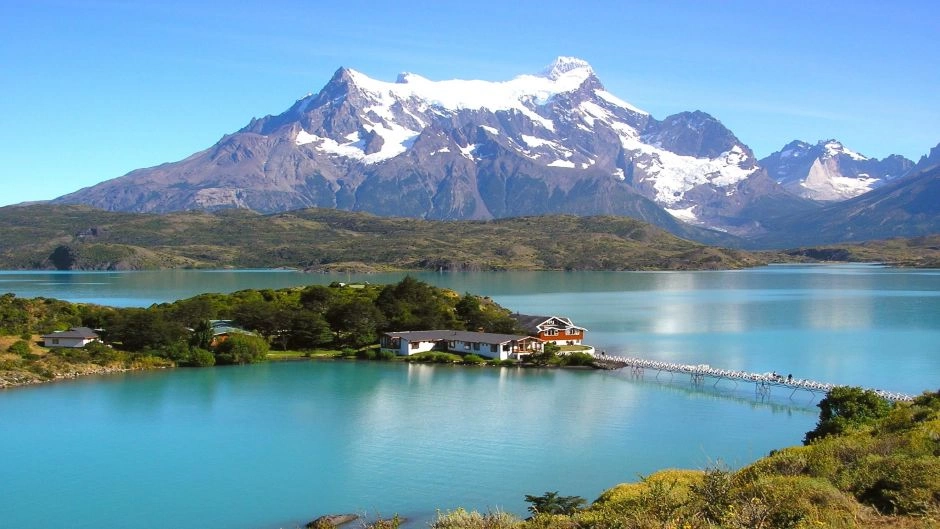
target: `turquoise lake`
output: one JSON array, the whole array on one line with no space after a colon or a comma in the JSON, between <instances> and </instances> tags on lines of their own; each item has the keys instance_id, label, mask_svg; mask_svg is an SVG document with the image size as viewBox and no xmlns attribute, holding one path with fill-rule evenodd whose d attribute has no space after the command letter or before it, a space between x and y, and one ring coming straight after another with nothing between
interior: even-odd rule
<instances>
[{"instance_id":1,"label":"turquoise lake","mask_svg":"<svg viewBox=\"0 0 940 529\"><path fill-rule=\"evenodd\" d=\"M752 386L725 382L696 389L680 376L634 378L627 372L441 367L338 361L324 361L124 374L0 391L0 517L8 527L255 528L296 527L321 514L341 512L400 513L419 526L439 508L500 508L524 515L524 495L556 490L593 499L606 488L664 467L702 468L719 460L737 468L777 448L798 443L816 421L818 395L782 392L758 399ZM858 266L776 266L743 271L635 273L575 272L411 274L432 284L491 296L502 305L522 313L566 315L588 329L587 342L610 353L760 372L792 373L795 377L914 393L940 388L940 271ZM200 293L347 281L389 282L403 275L333 276L281 271L163 271L123 273L0 272L0 291L122 306L144 306Z\"/></svg>"}]
</instances>

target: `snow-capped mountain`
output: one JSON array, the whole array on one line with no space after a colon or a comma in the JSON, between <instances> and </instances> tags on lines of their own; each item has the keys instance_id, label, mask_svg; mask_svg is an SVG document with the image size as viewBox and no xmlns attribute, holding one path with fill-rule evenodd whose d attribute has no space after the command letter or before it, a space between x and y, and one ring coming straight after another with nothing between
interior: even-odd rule
<instances>
[{"instance_id":1,"label":"snow-capped mountain","mask_svg":"<svg viewBox=\"0 0 940 529\"><path fill-rule=\"evenodd\" d=\"M802 197L820 201L841 201L866 193L906 174L914 166L913 162L899 155L892 155L881 160L870 158L849 149L837 140L823 140L814 145L797 140L788 144L782 149L761 160L759 164L768 171L769 175L790 192Z\"/></svg>"},{"instance_id":2,"label":"snow-capped mountain","mask_svg":"<svg viewBox=\"0 0 940 529\"><path fill-rule=\"evenodd\" d=\"M743 233L754 228L754 220L737 217L753 200L783 192L758 166L752 151L714 118L702 112L681 113L659 121L607 91L586 61L562 56L537 75L522 75L503 83L472 80L433 81L414 74L401 74L396 82L384 82L342 67L320 91L301 98L282 114L252 120L244 129L224 137L215 145L178 162L142 169L56 199L59 203L82 203L109 210L153 212L240 207L269 212L317 206L435 219L478 219L547 213L618 214L644 219L677 232L683 228L677 220Z\"/></svg>"}]
</instances>

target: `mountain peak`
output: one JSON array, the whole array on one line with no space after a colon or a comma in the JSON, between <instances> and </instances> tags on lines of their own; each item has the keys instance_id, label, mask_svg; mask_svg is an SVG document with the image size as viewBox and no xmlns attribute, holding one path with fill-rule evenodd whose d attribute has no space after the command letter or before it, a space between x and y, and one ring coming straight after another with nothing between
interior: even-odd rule
<instances>
[{"instance_id":1,"label":"mountain peak","mask_svg":"<svg viewBox=\"0 0 940 529\"><path fill-rule=\"evenodd\" d=\"M593 69L587 61L579 58L564 56L559 56L549 65L542 71L541 76L545 77L552 80L557 80L564 76L571 75L578 75L584 78L594 74Z\"/></svg>"},{"instance_id":2,"label":"mountain peak","mask_svg":"<svg viewBox=\"0 0 940 529\"><path fill-rule=\"evenodd\" d=\"M848 156L853 159L859 161L863 161L868 160L868 158L858 153L847 148L839 141L835 139L831 139L827 140L820 140L817 144L825 150L825 156L832 157L841 154Z\"/></svg>"}]
</instances>

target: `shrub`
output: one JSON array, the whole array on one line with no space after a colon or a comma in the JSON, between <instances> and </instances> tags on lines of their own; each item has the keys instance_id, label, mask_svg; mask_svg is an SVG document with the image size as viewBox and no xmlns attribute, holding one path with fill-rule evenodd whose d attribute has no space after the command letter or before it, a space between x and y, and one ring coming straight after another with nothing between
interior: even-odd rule
<instances>
[{"instance_id":1,"label":"shrub","mask_svg":"<svg viewBox=\"0 0 940 529\"><path fill-rule=\"evenodd\" d=\"M808 444L815 440L829 435L845 433L851 429L873 424L878 420L888 415L891 405L883 398L872 391L856 387L834 387L818 405L821 411L818 423L815 429L807 432L803 444Z\"/></svg>"},{"instance_id":2,"label":"shrub","mask_svg":"<svg viewBox=\"0 0 940 529\"><path fill-rule=\"evenodd\" d=\"M476 511L467 511L463 509L442 513L438 511L436 519L429 524L430 529L514 529L522 525L522 521L514 515L500 511L492 511L485 513L480 513Z\"/></svg>"},{"instance_id":3,"label":"shrub","mask_svg":"<svg viewBox=\"0 0 940 529\"><path fill-rule=\"evenodd\" d=\"M361 349L355 353L355 357L362 360L376 360L377 356L377 351L374 349Z\"/></svg>"},{"instance_id":4,"label":"shrub","mask_svg":"<svg viewBox=\"0 0 940 529\"><path fill-rule=\"evenodd\" d=\"M393 351L386 349L385 350L379 349L375 357L379 360L387 361L394 360L398 355Z\"/></svg>"},{"instance_id":5,"label":"shrub","mask_svg":"<svg viewBox=\"0 0 940 529\"><path fill-rule=\"evenodd\" d=\"M589 366L593 365L594 357L588 353L580 352L573 352L565 355L560 355L560 364L566 366Z\"/></svg>"},{"instance_id":6,"label":"shrub","mask_svg":"<svg viewBox=\"0 0 940 529\"><path fill-rule=\"evenodd\" d=\"M887 457L871 456L860 465L856 476L857 482L852 485L858 500L874 507L879 511L886 514L925 514L936 508L940 497L940 458L933 456L915 457L895 456Z\"/></svg>"},{"instance_id":7,"label":"shrub","mask_svg":"<svg viewBox=\"0 0 940 529\"><path fill-rule=\"evenodd\" d=\"M468 354L463 357L463 363L470 365L479 365L485 363L485 359L478 355L474 354Z\"/></svg>"},{"instance_id":8,"label":"shrub","mask_svg":"<svg viewBox=\"0 0 940 529\"><path fill-rule=\"evenodd\" d=\"M7 351L14 354L25 357L26 355L31 353L30 346L26 340L20 339L12 344L8 347Z\"/></svg>"},{"instance_id":9,"label":"shrub","mask_svg":"<svg viewBox=\"0 0 940 529\"><path fill-rule=\"evenodd\" d=\"M188 355L183 360L179 362L179 365L190 367L207 367L214 366L216 362L215 354L205 349L197 347L192 347L189 351Z\"/></svg>"},{"instance_id":10,"label":"shrub","mask_svg":"<svg viewBox=\"0 0 940 529\"><path fill-rule=\"evenodd\" d=\"M429 351L409 356L407 359L409 362L424 363L454 363L459 362L462 360L460 356L455 354L433 351Z\"/></svg>"},{"instance_id":11,"label":"shrub","mask_svg":"<svg viewBox=\"0 0 940 529\"><path fill-rule=\"evenodd\" d=\"M571 514L583 508L586 503L585 498L578 496L560 496L557 490L553 492L545 492L542 496L525 495L525 501L531 505L527 509L533 514Z\"/></svg>"},{"instance_id":12,"label":"shrub","mask_svg":"<svg viewBox=\"0 0 940 529\"><path fill-rule=\"evenodd\" d=\"M221 364L241 364L261 362L265 360L269 349L269 344L262 338L257 336L238 334L232 334L228 339L219 344L217 348L216 361Z\"/></svg>"}]
</instances>

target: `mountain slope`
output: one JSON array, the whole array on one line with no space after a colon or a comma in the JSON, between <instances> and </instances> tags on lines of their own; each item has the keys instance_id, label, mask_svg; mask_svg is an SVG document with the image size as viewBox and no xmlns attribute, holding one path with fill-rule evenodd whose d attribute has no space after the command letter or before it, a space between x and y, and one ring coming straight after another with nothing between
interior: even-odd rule
<instances>
[{"instance_id":1,"label":"mountain slope","mask_svg":"<svg viewBox=\"0 0 940 529\"><path fill-rule=\"evenodd\" d=\"M845 201L829 205L812 212L780 218L776 235L758 238L750 243L751 247L780 247L824 244L853 241L860 241L898 237L916 237L940 233L940 165L931 164L925 156L923 167L927 168L889 183L878 189Z\"/></svg>"},{"instance_id":2,"label":"mountain slope","mask_svg":"<svg viewBox=\"0 0 940 529\"><path fill-rule=\"evenodd\" d=\"M815 145L795 140L759 162L778 183L797 196L820 201L840 201L855 197L877 188L909 172L914 164L910 160L898 155L893 155L881 160L866 157L845 147L836 140L820 141Z\"/></svg>"},{"instance_id":3,"label":"mountain slope","mask_svg":"<svg viewBox=\"0 0 940 529\"><path fill-rule=\"evenodd\" d=\"M56 199L59 204L83 204L114 211L158 212L239 207L267 213L310 207L322 207L430 219L484 219L552 213L624 215L646 220L687 237L690 231L680 220L737 234L760 229L760 222L739 216L754 200L783 191L759 169L752 151L714 118L702 112L681 113L659 121L606 91L590 66L582 60L561 57L539 75L523 75L502 83L466 80L432 81L413 74L402 74L394 84L375 80L353 70L341 68L320 92L303 97L282 114L253 120L240 131L223 137L216 145L178 162L140 170ZM721 236L695 231L705 239Z\"/></svg>"}]
</instances>

